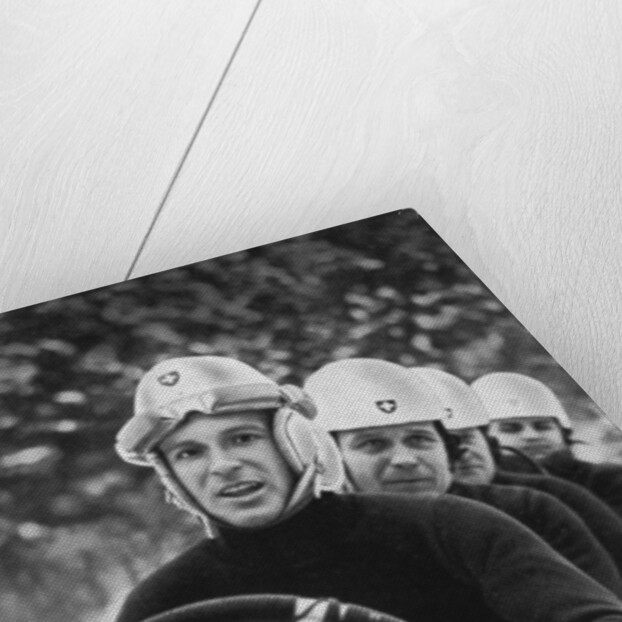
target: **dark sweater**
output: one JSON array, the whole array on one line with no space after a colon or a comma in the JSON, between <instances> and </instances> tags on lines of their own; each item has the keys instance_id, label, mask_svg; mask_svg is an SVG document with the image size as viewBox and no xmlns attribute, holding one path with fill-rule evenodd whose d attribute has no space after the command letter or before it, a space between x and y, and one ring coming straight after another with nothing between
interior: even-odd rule
<instances>
[{"instance_id":1,"label":"dark sweater","mask_svg":"<svg viewBox=\"0 0 622 622\"><path fill-rule=\"evenodd\" d=\"M611 507L582 486L558 477L526 474L498 470L492 483L498 485L524 486L545 492L557 498L574 511L581 519L603 546L615 563L619 571L622 572L622 521Z\"/></svg>"},{"instance_id":2,"label":"dark sweater","mask_svg":"<svg viewBox=\"0 0 622 622\"><path fill-rule=\"evenodd\" d=\"M129 595L117 622L138 622L156 614L188 603L228 596L265 593L332 598L382 611L411 622L502 622L622 622L622 603L610 592L582 573L516 520L487 506L448 495L437 496L369 495L325 495L283 523L259 530L224 530L220 538L199 543L148 578Z\"/></svg>"},{"instance_id":3,"label":"dark sweater","mask_svg":"<svg viewBox=\"0 0 622 622\"><path fill-rule=\"evenodd\" d=\"M542 461L542 465L550 474L567 480L584 487L611 507L622 518L622 465L610 463L595 464L579 460L566 452L560 452L551 455Z\"/></svg>"},{"instance_id":4,"label":"dark sweater","mask_svg":"<svg viewBox=\"0 0 622 622\"><path fill-rule=\"evenodd\" d=\"M590 576L619 596L622 596L622 582L614 563L605 550L579 517L567 506L549 494L525 487L515 486L483 485L470 485L453 483L448 493L489 505L511 516L532 530L560 554Z\"/></svg>"}]
</instances>

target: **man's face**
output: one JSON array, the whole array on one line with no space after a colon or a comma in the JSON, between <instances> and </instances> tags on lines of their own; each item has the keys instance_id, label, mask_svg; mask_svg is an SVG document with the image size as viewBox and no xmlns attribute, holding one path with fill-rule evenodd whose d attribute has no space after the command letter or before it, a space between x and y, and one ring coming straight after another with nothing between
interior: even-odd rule
<instances>
[{"instance_id":1,"label":"man's face","mask_svg":"<svg viewBox=\"0 0 622 622\"><path fill-rule=\"evenodd\" d=\"M211 516L230 525L243 528L253 528L265 526L279 517L286 506L295 482L295 477L274 442L268 414L255 412L242 412L218 416L193 415L186 424L176 430L162 443L161 448L169 464L185 487Z\"/></svg>"},{"instance_id":2,"label":"man's face","mask_svg":"<svg viewBox=\"0 0 622 622\"><path fill-rule=\"evenodd\" d=\"M484 433L478 428L467 428L460 430L454 430L450 433L460 439L460 448L464 451L454 465L454 477L456 481L466 484L489 484L493 479L496 468L494 458Z\"/></svg>"},{"instance_id":3,"label":"man's face","mask_svg":"<svg viewBox=\"0 0 622 622\"><path fill-rule=\"evenodd\" d=\"M512 447L521 451L534 460L540 460L545 458L553 452L567 449L567 445L561 428L556 419L549 417L526 417L500 420L491 422L489 430L490 435L497 438L502 446Z\"/></svg>"},{"instance_id":4,"label":"man's face","mask_svg":"<svg viewBox=\"0 0 622 622\"><path fill-rule=\"evenodd\" d=\"M358 491L366 493L396 493L445 492L451 484L452 477L448 455L443 441L432 422L425 422L390 426L368 428L337 433L338 441L350 479Z\"/></svg>"}]
</instances>

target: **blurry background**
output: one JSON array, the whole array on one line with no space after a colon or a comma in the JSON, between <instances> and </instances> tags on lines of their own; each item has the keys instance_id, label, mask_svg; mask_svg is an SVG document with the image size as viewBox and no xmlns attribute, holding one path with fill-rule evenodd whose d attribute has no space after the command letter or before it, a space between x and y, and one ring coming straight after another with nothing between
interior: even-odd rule
<instances>
[{"instance_id":1,"label":"blurry background","mask_svg":"<svg viewBox=\"0 0 622 622\"><path fill-rule=\"evenodd\" d=\"M588 459L622 462L621 435L583 391L412 209L384 215L10 312L0 315L0 619L18 622L97 622L110 618L131 585L202 534L187 516L162 502L162 492L149 471L123 464L112 451L115 433L132 412L132 392L143 371L163 358L194 354L217 354L240 358L276 380L299 383L305 376L330 360L358 356L378 357L406 365L434 365L470 380L493 370L514 370L538 377L556 391L578 427L579 451Z\"/></svg>"}]
</instances>

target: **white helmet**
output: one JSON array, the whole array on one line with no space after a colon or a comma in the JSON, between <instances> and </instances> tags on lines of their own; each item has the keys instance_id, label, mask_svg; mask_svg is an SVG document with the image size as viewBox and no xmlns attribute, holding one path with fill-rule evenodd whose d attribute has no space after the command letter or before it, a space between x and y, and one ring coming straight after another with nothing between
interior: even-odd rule
<instances>
[{"instance_id":1,"label":"white helmet","mask_svg":"<svg viewBox=\"0 0 622 622\"><path fill-rule=\"evenodd\" d=\"M475 391L465 382L456 376L447 372L432 368L420 367L414 367L407 370L413 380L419 382L427 382L434 390L447 412L447 420L443 423L448 430L457 430L476 427L487 426L490 420L487 410Z\"/></svg>"},{"instance_id":2,"label":"white helmet","mask_svg":"<svg viewBox=\"0 0 622 622\"><path fill-rule=\"evenodd\" d=\"M134 415L117 434L116 449L121 458L130 463L155 468L177 505L201 518L205 523L208 535L212 535L208 510L200 505L183 486L157 449L165 437L182 424L189 413L198 412L207 416L219 416L242 411L274 411L272 429L276 445L299 479L283 515L290 515L307 496L311 488L317 497L325 490L340 491L346 479L338 450L321 428L311 422L316 413L315 405L300 388L290 385L280 386L250 366L229 358L213 356L196 356L171 359L159 363L144 375L136 389Z\"/></svg>"},{"instance_id":3,"label":"white helmet","mask_svg":"<svg viewBox=\"0 0 622 622\"><path fill-rule=\"evenodd\" d=\"M514 418L543 417L550 417L556 419L563 429L572 430L572 424L562 405L552 390L538 380L519 373L501 372L484 375L470 385L478 395L488 411L491 421Z\"/></svg>"},{"instance_id":4,"label":"white helmet","mask_svg":"<svg viewBox=\"0 0 622 622\"><path fill-rule=\"evenodd\" d=\"M354 358L329 363L311 375L306 381L304 387L317 406L318 411L317 422L325 429L331 432L426 421L446 421L446 412L433 390L426 382L414 383L406 369L394 363L375 359Z\"/></svg>"}]
</instances>

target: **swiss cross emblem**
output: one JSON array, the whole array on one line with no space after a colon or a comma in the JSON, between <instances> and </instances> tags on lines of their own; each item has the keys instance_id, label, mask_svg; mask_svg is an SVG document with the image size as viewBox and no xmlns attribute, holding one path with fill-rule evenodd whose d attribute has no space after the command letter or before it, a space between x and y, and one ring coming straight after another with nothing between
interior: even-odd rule
<instances>
[{"instance_id":1,"label":"swiss cross emblem","mask_svg":"<svg viewBox=\"0 0 622 622\"><path fill-rule=\"evenodd\" d=\"M158 377L158 382L165 386L173 386L180 380L180 375L177 371L173 371Z\"/></svg>"},{"instance_id":2,"label":"swiss cross emblem","mask_svg":"<svg viewBox=\"0 0 622 622\"><path fill-rule=\"evenodd\" d=\"M396 401L391 399L386 400L380 400L375 402L379 410L386 413L392 413L396 411L397 405Z\"/></svg>"}]
</instances>

